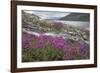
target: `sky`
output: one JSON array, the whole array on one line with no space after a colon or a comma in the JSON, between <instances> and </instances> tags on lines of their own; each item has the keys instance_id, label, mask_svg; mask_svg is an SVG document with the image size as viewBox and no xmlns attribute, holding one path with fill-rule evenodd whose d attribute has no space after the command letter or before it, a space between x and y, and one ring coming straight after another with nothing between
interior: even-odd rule
<instances>
[{"instance_id":1,"label":"sky","mask_svg":"<svg viewBox=\"0 0 100 73\"><path fill-rule=\"evenodd\" d=\"M61 12L49 11L36 11L30 10L32 11L25 10L25 12L37 15L41 18L44 19L58 19L65 16L69 15L71 13L65 12Z\"/></svg>"}]
</instances>

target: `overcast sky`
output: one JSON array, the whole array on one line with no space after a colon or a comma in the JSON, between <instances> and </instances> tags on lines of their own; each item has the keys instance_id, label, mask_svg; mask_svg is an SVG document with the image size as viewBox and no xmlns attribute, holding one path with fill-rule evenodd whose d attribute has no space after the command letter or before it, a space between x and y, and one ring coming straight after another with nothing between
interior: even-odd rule
<instances>
[{"instance_id":1,"label":"overcast sky","mask_svg":"<svg viewBox=\"0 0 100 73\"><path fill-rule=\"evenodd\" d=\"M71 13L64 12L60 12L48 11L26 11L25 9L25 12L29 13L33 14L32 13L39 16L39 17L43 19L47 19L58 18L63 17L70 14Z\"/></svg>"}]
</instances>

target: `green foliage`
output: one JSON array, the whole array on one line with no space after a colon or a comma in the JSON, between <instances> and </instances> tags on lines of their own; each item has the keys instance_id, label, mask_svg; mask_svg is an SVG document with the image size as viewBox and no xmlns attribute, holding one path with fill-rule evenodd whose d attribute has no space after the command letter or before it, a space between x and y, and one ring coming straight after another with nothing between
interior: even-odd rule
<instances>
[{"instance_id":1,"label":"green foliage","mask_svg":"<svg viewBox=\"0 0 100 73\"><path fill-rule=\"evenodd\" d=\"M40 61L48 61L61 60L63 56L63 53L56 49L48 47L48 48L34 49L23 49L22 60L23 62L27 62Z\"/></svg>"},{"instance_id":2,"label":"green foliage","mask_svg":"<svg viewBox=\"0 0 100 73\"><path fill-rule=\"evenodd\" d=\"M49 48L42 48L44 49L40 50L40 54L41 52L40 56L40 60L45 61L43 60L48 60L46 61L51 60L60 60L62 58L63 54L59 51L57 49Z\"/></svg>"},{"instance_id":3,"label":"green foliage","mask_svg":"<svg viewBox=\"0 0 100 73\"><path fill-rule=\"evenodd\" d=\"M41 24L38 24L42 27L46 28L50 28L51 26L47 21L43 20L42 19L39 23Z\"/></svg>"}]
</instances>

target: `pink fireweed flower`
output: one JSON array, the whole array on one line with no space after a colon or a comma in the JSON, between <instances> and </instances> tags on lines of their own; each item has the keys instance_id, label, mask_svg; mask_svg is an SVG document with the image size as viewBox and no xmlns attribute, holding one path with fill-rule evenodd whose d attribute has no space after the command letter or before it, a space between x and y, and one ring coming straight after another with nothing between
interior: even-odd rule
<instances>
[{"instance_id":1,"label":"pink fireweed flower","mask_svg":"<svg viewBox=\"0 0 100 73\"><path fill-rule=\"evenodd\" d=\"M80 48L81 52L83 58L86 59L88 51L89 51L89 45L85 43L81 42L80 44Z\"/></svg>"},{"instance_id":2,"label":"pink fireweed flower","mask_svg":"<svg viewBox=\"0 0 100 73\"><path fill-rule=\"evenodd\" d=\"M45 46L46 40L45 35L41 34L38 38L38 42L39 42L37 46L36 44L36 48L43 48Z\"/></svg>"},{"instance_id":3,"label":"pink fireweed flower","mask_svg":"<svg viewBox=\"0 0 100 73\"><path fill-rule=\"evenodd\" d=\"M22 45L23 43L22 47L25 48L29 48L30 42L30 35L26 33L23 33L22 40Z\"/></svg>"},{"instance_id":4,"label":"pink fireweed flower","mask_svg":"<svg viewBox=\"0 0 100 73\"><path fill-rule=\"evenodd\" d=\"M73 48L71 47L65 51L64 54L63 59L66 60L71 60L75 59L75 56L77 52L76 53L76 48Z\"/></svg>"},{"instance_id":5,"label":"pink fireweed flower","mask_svg":"<svg viewBox=\"0 0 100 73\"><path fill-rule=\"evenodd\" d=\"M61 37L50 37L48 38L49 44L50 42L53 46L53 47L57 48L62 49L67 47L67 44L65 40Z\"/></svg>"}]
</instances>

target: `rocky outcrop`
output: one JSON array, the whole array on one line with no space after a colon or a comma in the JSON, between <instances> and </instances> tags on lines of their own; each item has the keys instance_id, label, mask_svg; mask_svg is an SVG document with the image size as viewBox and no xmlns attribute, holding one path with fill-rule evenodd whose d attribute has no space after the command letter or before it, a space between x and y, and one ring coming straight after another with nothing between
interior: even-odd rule
<instances>
[{"instance_id":1,"label":"rocky outcrop","mask_svg":"<svg viewBox=\"0 0 100 73\"><path fill-rule=\"evenodd\" d=\"M22 12L22 26L25 31L27 31L39 33L43 32L44 33L51 33L49 34L54 33L55 33L55 35L61 36L66 39L71 39L75 41L80 41L80 40L84 41L88 41L89 39L89 34L84 33L86 32L90 32L88 31L82 31L81 29L74 27L73 26L61 23L59 19L59 22L50 21L41 19L40 17L34 14L27 13L23 11Z\"/></svg>"}]
</instances>

